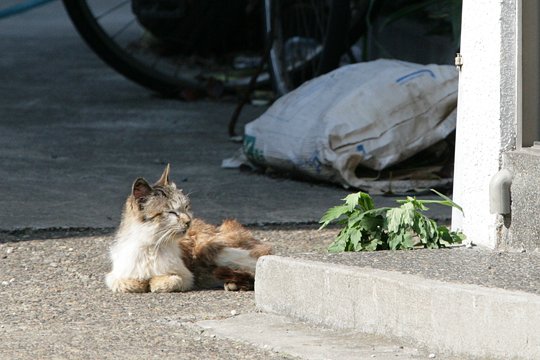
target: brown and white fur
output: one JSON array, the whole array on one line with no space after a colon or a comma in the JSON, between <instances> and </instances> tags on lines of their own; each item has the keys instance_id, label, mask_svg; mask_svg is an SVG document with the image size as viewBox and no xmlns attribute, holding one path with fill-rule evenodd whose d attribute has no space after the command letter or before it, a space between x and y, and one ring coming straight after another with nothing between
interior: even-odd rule
<instances>
[{"instance_id":1,"label":"brown and white fur","mask_svg":"<svg viewBox=\"0 0 540 360\"><path fill-rule=\"evenodd\" d=\"M226 220L218 227L208 224L201 220L193 218L188 197L169 180L169 168L168 164L160 179L152 185L142 178L136 179L125 204L121 222L110 251L112 270L106 277L106 285L115 292L166 292L185 291L195 288L205 288L219 285L224 286L225 290L249 290L253 288L256 261L261 256L271 254L271 247L254 239L249 231L234 220Z\"/></svg>"}]
</instances>

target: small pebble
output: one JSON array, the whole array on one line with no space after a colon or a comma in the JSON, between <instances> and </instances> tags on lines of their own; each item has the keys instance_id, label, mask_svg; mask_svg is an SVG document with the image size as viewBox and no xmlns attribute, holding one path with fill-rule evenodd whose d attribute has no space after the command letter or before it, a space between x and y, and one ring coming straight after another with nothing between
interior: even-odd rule
<instances>
[{"instance_id":1,"label":"small pebble","mask_svg":"<svg viewBox=\"0 0 540 360\"><path fill-rule=\"evenodd\" d=\"M436 355L432 353L430 355L429 353L429 358L432 359L436 358Z\"/></svg>"},{"instance_id":2,"label":"small pebble","mask_svg":"<svg viewBox=\"0 0 540 360\"><path fill-rule=\"evenodd\" d=\"M235 310L231 310L230 312L232 316L236 316L237 315L237 311Z\"/></svg>"},{"instance_id":3,"label":"small pebble","mask_svg":"<svg viewBox=\"0 0 540 360\"><path fill-rule=\"evenodd\" d=\"M53 262L52 261L49 265L52 267L56 268L58 265L57 263Z\"/></svg>"},{"instance_id":4,"label":"small pebble","mask_svg":"<svg viewBox=\"0 0 540 360\"><path fill-rule=\"evenodd\" d=\"M13 248L7 248L6 251L7 254L11 254L13 252Z\"/></svg>"},{"instance_id":5,"label":"small pebble","mask_svg":"<svg viewBox=\"0 0 540 360\"><path fill-rule=\"evenodd\" d=\"M7 281L2 281L1 285L2 284L4 286L10 285L9 284L9 282Z\"/></svg>"}]
</instances>

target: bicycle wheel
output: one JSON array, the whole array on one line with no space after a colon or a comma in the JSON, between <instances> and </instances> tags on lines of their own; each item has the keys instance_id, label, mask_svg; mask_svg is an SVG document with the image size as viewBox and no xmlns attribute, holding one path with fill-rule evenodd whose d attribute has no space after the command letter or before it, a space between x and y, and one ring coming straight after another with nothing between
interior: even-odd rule
<instances>
[{"instance_id":1,"label":"bicycle wheel","mask_svg":"<svg viewBox=\"0 0 540 360\"><path fill-rule=\"evenodd\" d=\"M217 82L224 85L225 89L234 89L247 86L250 78L249 71L233 69L230 65L219 62L209 55L194 57L191 48L180 49L178 43L171 45L164 42L145 28L134 13L134 7L139 3L132 0L63 0L64 5L75 27L86 42L99 57L118 72L134 82L167 96L177 96L185 89L206 91L209 84ZM210 7L213 2L196 2L201 12L205 12L204 6ZM205 36L211 36L213 31L220 31L220 29L210 29L206 28ZM263 74L258 78L259 82L268 81L268 74ZM163 13L166 17L168 9L164 8ZM169 16L175 16L175 12L171 11Z\"/></svg>"},{"instance_id":2,"label":"bicycle wheel","mask_svg":"<svg viewBox=\"0 0 540 360\"><path fill-rule=\"evenodd\" d=\"M267 33L271 33L273 42L268 61L274 89L278 95L282 95L292 90L304 82L314 77L325 73L338 67L341 55L348 49L348 35L351 13L350 0L265 0L265 26Z\"/></svg>"}]
</instances>

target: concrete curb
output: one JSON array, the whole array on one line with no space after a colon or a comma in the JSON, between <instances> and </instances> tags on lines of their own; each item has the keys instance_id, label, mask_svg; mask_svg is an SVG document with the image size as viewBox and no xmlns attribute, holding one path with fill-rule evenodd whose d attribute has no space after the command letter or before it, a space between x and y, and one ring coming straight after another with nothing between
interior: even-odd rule
<instances>
[{"instance_id":1,"label":"concrete curb","mask_svg":"<svg viewBox=\"0 0 540 360\"><path fill-rule=\"evenodd\" d=\"M418 276L374 269L332 264L274 256L269 256L260 259L257 265L255 293L257 307L264 311L289 316L313 323L343 329L354 329L362 332L391 336L418 343L429 348L469 357L486 357L498 359L540 358L540 296L529 293L430 280Z\"/></svg>"}]
</instances>

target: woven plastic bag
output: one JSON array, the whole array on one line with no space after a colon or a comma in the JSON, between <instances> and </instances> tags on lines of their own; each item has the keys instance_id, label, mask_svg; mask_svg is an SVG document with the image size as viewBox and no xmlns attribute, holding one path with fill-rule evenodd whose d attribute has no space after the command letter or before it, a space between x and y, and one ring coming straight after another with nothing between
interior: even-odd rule
<instances>
[{"instance_id":1,"label":"woven plastic bag","mask_svg":"<svg viewBox=\"0 0 540 360\"><path fill-rule=\"evenodd\" d=\"M332 72L309 81L294 91L280 98L260 117L246 125L243 149L248 159L257 164L300 173L319 179L340 183L346 186L367 189L373 188L372 180L359 176L354 170L360 165L376 170L381 170L408 158L445 138L455 129L458 85L457 73L454 67L447 65L423 65L394 60L377 60L342 67ZM414 184L401 184L407 187L434 187L433 180ZM378 184L378 190L385 191L385 184ZM393 187L400 187L396 182Z\"/></svg>"}]
</instances>

